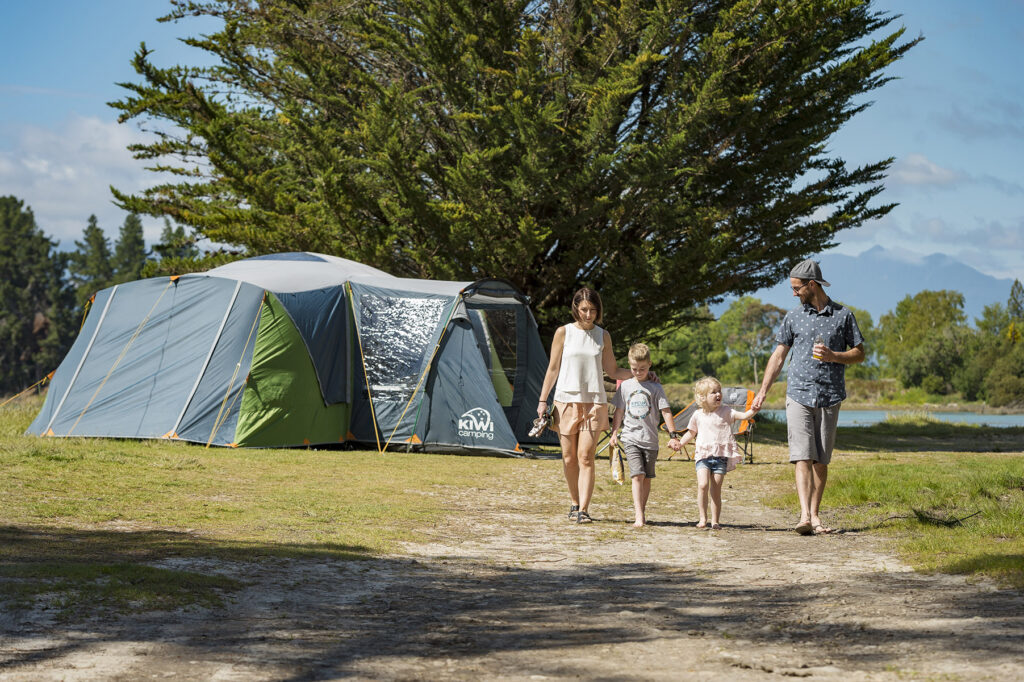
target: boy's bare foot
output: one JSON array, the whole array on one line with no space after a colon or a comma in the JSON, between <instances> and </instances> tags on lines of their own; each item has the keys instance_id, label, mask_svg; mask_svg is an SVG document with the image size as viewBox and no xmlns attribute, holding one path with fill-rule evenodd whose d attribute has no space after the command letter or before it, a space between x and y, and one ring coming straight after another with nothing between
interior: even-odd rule
<instances>
[{"instance_id":1,"label":"boy's bare foot","mask_svg":"<svg viewBox=\"0 0 1024 682\"><path fill-rule=\"evenodd\" d=\"M643 527L645 524L645 520L639 518L635 520L635 521L632 525L635 527Z\"/></svg>"}]
</instances>

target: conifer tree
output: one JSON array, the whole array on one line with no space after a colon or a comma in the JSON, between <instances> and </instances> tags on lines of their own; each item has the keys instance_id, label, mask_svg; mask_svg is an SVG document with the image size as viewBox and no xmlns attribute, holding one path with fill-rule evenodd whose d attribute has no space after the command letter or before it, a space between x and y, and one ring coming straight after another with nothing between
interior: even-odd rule
<instances>
[{"instance_id":1,"label":"conifer tree","mask_svg":"<svg viewBox=\"0 0 1024 682\"><path fill-rule=\"evenodd\" d=\"M1010 295L1007 304L1007 311L1011 319L1024 323L1024 288L1019 279L1015 279L1011 288Z\"/></svg>"},{"instance_id":2,"label":"conifer tree","mask_svg":"<svg viewBox=\"0 0 1024 682\"><path fill-rule=\"evenodd\" d=\"M73 294L64 277L66 258L55 250L56 245L37 227L31 210L23 207L23 202L12 196L0 197L0 395L17 392L35 383L55 369L70 345L75 330Z\"/></svg>"},{"instance_id":3,"label":"conifer tree","mask_svg":"<svg viewBox=\"0 0 1024 682\"><path fill-rule=\"evenodd\" d=\"M113 282L118 283L134 281L140 278L147 259L147 253L145 247L142 222L137 214L133 213L127 216L120 230L111 262L113 273Z\"/></svg>"},{"instance_id":4,"label":"conifer tree","mask_svg":"<svg viewBox=\"0 0 1024 682\"><path fill-rule=\"evenodd\" d=\"M888 27L897 17L873 10L871 0L688 0L574 1L383 0L371 3L342 0L178 1L167 22L203 15L223 20L223 30L185 41L216 59L211 67L157 67L143 43L133 62L142 82L122 84L129 93L113 105L127 119L151 123L158 140L131 148L154 169L180 177L135 194L113 190L125 210L175 219L217 243L244 247L251 254L304 249L340 255L404 276L468 280L489 276L507 278L532 297L543 328L562 320L573 290L584 283L601 291L618 342L668 330L726 293L743 294L780 280L794 262L832 246L835 233L888 213L893 204L876 203L890 158L851 168L828 147L832 134L870 103L864 96L889 80L882 72L917 42Z\"/></svg>"},{"instance_id":5,"label":"conifer tree","mask_svg":"<svg viewBox=\"0 0 1024 682\"><path fill-rule=\"evenodd\" d=\"M81 241L75 241L76 251L70 255L69 270L79 306L84 307L87 301L98 291L111 285L114 273L111 262L111 255L109 242L99 225L95 215L90 215Z\"/></svg>"}]
</instances>

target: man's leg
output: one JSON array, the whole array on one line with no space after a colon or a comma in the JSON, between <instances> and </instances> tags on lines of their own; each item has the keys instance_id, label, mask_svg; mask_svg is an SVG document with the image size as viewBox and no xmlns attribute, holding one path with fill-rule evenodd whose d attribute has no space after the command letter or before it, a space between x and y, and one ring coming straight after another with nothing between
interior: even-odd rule
<instances>
[{"instance_id":1,"label":"man's leg","mask_svg":"<svg viewBox=\"0 0 1024 682\"><path fill-rule=\"evenodd\" d=\"M811 523L811 517L812 499L814 488L813 474L812 473L814 463L810 460L802 460L794 462L796 489L800 505L800 518L798 523L798 527ZM820 504L820 493L816 498Z\"/></svg>"},{"instance_id":2,"label":"man's leg","mask_svg":"<svg viewBox=\"0 0 1024 682\"><path fill-rule=\"evenodd\" d=\"M819 514L819 510L827 480L828 468L834 448L840 404L815 410L815 419L817 456L811 469L812 488L809 511L811 524L814 532L818 534L833 532L822 523Z\"/></svg>"},{"instance_id":3,"label":"man's leg","mask_svg":"<svg viewBox=\"0 0 1024 682\"><path fill-rule=\"evenodd\" d=\"M827 481L828 465L814 461L812 469L812 492L810 498L810 520L815 532L828 532L832 529L827 529L821 522L819 515L819 509L825 487Z\"/></svg>"}]
</instances>

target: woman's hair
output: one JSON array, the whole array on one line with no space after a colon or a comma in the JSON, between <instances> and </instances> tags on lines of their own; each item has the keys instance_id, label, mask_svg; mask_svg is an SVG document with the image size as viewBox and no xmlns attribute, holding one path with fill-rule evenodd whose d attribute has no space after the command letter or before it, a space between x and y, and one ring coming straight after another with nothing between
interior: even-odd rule
<instances>
[{"instance_id":1,"label":"woman's hair","mask_svg":"<svg viewBox=\"0 0 1024 682\"><path fill-rule=\"evenodd\" d=\"M707 396L716 389L721 389L721 383L715 377L709 376L705 376L698 380L694 385L694 391L695 401L702 410L707 411Z\"/></svg>"},{"instance_id":2,"label":"woman's hair","mask_svg":"<svg viewBox=\"0 0 1024 682\"><path fill-rule=\"evenodd\" d=\"M603 307L599 294L594 290L587 287L582 287L574 293L572 300L572 314L575 321L580 323L580 319L578 310L581 303L585 301L590 303L596 308L597 312L594 324L600 324L602 320Z\"/></svg>"}]
</instances>

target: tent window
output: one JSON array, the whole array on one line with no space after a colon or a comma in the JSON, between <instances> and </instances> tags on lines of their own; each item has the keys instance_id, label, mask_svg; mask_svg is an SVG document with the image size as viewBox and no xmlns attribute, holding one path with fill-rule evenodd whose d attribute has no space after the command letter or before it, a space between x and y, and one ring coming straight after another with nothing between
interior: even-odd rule
<instances>
[{"instance_id":1,"label":"tent window","mask_svg":"<svg viewBox=\"0 0 1024 682\"><path fill-rule=\"evenodd\" d=\"M512 406L517 366L517 345L516 310L507 308L477 309L481 329L484 337L481 346L496 394L501 405L505 407Z\"/></svg>"},{"instance_id":2,"label":"tent window","mask_svg":"<svg viewBox=\"0 0 1024 682\"><path fill-rule=\"evenodd\" d=\"M450 300L435 298L404 298L371 294L361 294L360 331L368 378L374 401L399 402L409 401L430 350L428 346L439 324L442 315L450 304Z\"/></svg>"}]
</instances>

